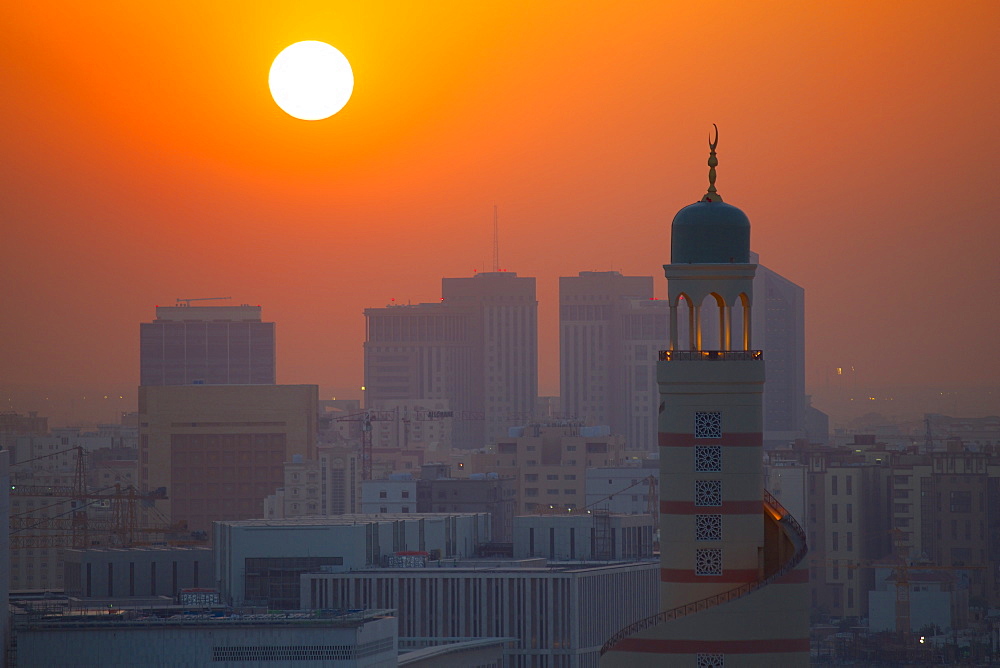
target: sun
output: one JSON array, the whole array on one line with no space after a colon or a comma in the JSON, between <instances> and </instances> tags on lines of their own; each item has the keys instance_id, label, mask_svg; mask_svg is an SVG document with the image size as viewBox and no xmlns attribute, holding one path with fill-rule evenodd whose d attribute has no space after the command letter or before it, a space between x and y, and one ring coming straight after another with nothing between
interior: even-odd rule
<instances>
[{"instance_id":1,"label":"sun","mask_svg":"<svg viewBox=\"0 0 1000 668\"><path fill-rule=\"evenodd\" d=\"M348 59L335 47L320 41L301 41L288 46L278 54L271 65L268 81L271 94L276 104L289 115L302 120L322 120L335 114L346 105L352 94L354 86L354 75Z\"/></svg>"}]
</instances>

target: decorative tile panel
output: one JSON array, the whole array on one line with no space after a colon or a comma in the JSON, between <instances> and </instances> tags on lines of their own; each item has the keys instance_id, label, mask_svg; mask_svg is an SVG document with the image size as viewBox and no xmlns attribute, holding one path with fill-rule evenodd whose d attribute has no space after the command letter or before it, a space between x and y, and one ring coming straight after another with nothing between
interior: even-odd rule
<instances>
[{"instance_id":1,"label":"decorative tile panel","mask_svg":"<svg viewBox=\"0 0 1000 668\"><path fill-rule=\"evenodd\" d=\"M695 454L695 471L700 472L721 472L722 468L722 463L721 458L722 450L721 446L716 446L695 446L694 450Z\"/></svg>"},{"instance_id":2,"label":"decorative tile panel","mask_svg":"<svg viewBox=\"0 0 1000 668\"><path fill-rule=\"evenodd\" d=\"M696 526L695 539L699 541L717 541L722 540L722 514L695 514Z\"/></svg>"},{"instance_id":3,"label":"decorative tile panel","mask_svg":"<svg viewBox=\"0 0 1000 668\"><path fill-rule=\"evenodd\" d=\"M722 575L722 548L712 548L710 549L696 549L695 574L699 576L715 576Z\"/></svg>"},{"instance_id":4,"label":"decorative tile panel","mask_svg":"<svg viewBox=\"0 0 1000 668\"><path fill-rule=\"evenodd\" d=\"M724 655L716 653L697 653L697 668L724 668Z\"/></svg>"},{"instance_id":5,"label":"decorative tile panel","mask_svg":"<svg viewBox=\"0 0 1000 668\"><path fill-rule=\"evenodd\" d=\"M695 506L722 506L721 488L722 484L721 480L700 480L695 482Z\"/></svg>"},{"instance_id":6,"label":"decorative tile panel","mask_svg":"<svg viewBox=\"0 0 1000 668\"><path fill-rule=\"evenodd\" d=\"M722 437L721 420L721 412L707 412L699 411L695 413L695 438L712 438L716 439Z\"/></svg>"}]
</instances>

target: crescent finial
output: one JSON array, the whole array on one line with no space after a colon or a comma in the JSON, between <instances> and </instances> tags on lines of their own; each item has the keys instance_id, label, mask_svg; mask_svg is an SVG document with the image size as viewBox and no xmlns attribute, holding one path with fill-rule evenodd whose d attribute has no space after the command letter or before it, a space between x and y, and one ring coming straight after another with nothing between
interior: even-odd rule
<instances>
[{"instance_id":1,"label":"crescent finial","mask_svg":"<svg viewBox=\"0 0 1000 668\"><path fill-rule=\"evenodd\" d=\"M718 130L717 125L713 123L713 127L715 131L715 135L714 142L710 134L709 139L710 154L708 159L709 173L709 186L706 194L701 201L706 202L723 202L722 198L718 193L715 185L716 177L716 167L718 164L718 159L716 155L716 149L718 142Z\"/></svg>"}]
</instances>

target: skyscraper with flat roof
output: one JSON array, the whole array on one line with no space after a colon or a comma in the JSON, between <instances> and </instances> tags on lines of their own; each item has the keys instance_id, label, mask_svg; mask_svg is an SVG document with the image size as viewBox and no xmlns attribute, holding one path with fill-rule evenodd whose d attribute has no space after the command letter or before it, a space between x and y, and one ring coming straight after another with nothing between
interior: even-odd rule
<instances>
[{"instance_id":1,"label":"skyscraper with flat roof","mask_svg":"<svg viewBox=\"0 0 1000 668\"><path fill-rule=\"evenodd\" d=\"M560 277L560 382L563 413L590 424L609 426L613 433L623 435L629 448L650 449L656 448L656 426L658 395L655 377L656 352L667 334L667 303L653 299L653 277L625 276L616 271L584 271L576 277Z\"/></svg>"},{"instance_id":2,"label":"skyscraper with flat roof","mask_svg":"<svg viewBox=\"0 0 1000 668\"><path fill-rule=\"evenodd\" d=\"M446 399L456 413L453 429L453 443L459 447L479 447L506 435L507 428L530 420L537 397L537 307L534 278L519 277L514 272L486 272L467 278L443 278L441 302L366 309L365 374L365 407L377 408L386 401Z\"/></svg>"},{"instance_id":3,"label":"skyscraper with flat roof","mask_svg":"<svg viewBox=\"0 0 1000 668\"><path fill-rule=\"evenodd\" d=\"M804 289L771 269L759 264L753 285L758 307L753 310L752 326L755 341L767 359L768 375L763 394L765 447L783 446L805 435L806 396L805 385L805 298ZM751 252L751 262L758 262L758 255Z\"/></svg>"},{"instance_id":4,"label":"skyscraper with flat roof","mask_svg":"<svg viewBox=\"0 0 1000 668\"><path fill-rule=\"evenodd\" d=\"M243 305L237 306L182 306L156 307L155 321L140 324L140 385L149 386L203 384L272 384L276 383L275 360L275 323L261 321L261 306Z\"/></svg>"}]
</instances>

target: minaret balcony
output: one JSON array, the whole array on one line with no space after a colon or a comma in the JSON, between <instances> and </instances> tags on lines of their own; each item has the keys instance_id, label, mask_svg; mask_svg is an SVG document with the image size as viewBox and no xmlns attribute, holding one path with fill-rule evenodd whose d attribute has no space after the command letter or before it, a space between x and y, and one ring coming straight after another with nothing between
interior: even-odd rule
<instances>
[{"instance_id":1,"label":"minaret balcony","mask_svg":"<svg viewBox=\"0 0 1000 668\"><path fill-rule=\"evenodd\" d=\"M658 357L659 361L754 361L758 360L763 361L763 350L740 350L736 351L726 350L703 350L699 351L689 350L661 350Z\"/></svg>"}]
</instances>

